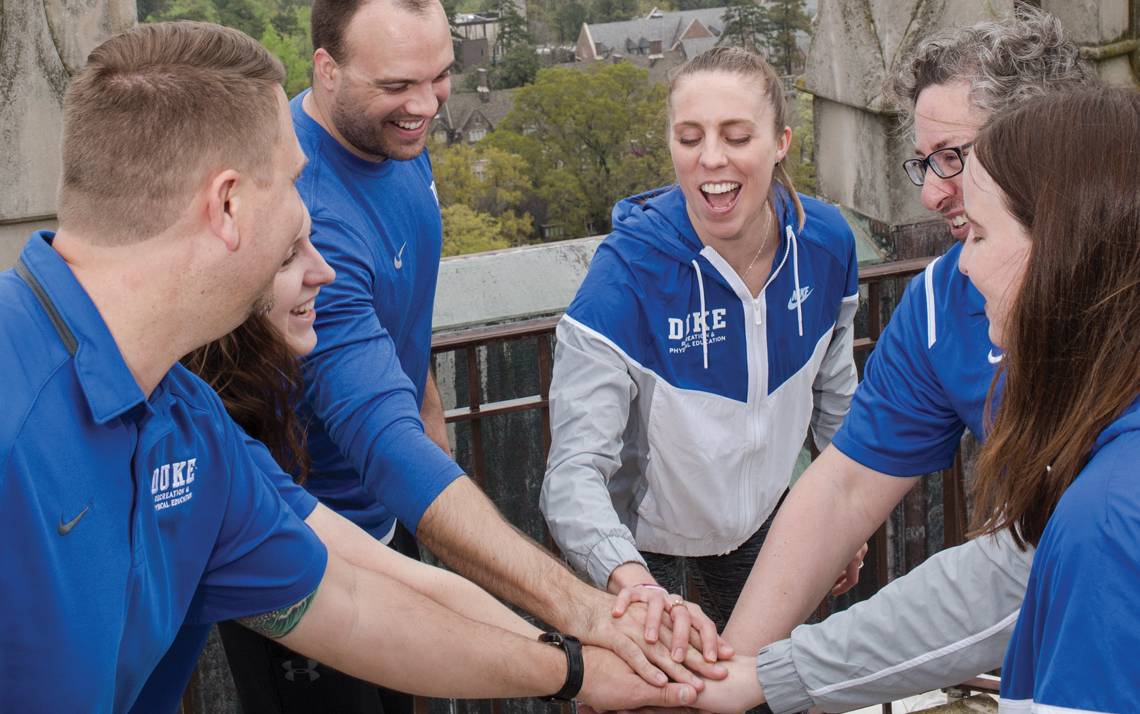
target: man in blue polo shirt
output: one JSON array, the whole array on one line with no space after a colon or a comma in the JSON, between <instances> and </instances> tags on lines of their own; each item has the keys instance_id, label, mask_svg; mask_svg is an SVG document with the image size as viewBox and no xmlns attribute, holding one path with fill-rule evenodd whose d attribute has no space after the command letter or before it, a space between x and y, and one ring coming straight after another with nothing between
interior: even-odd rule
<instances>
[{"instance_id":1,"label":"man in blue polo shirt","mask_svg":"<svg viewBox=\"0 0 1140 714\"><path fill-rule=\"evenodd\" d=\"M724 635L740 652L760 652L757 671L770 707L780 713L815 706L838 711L953 684L1000 665L1023 595L1033 554L1017 551L1008 535L979 539L939 554L868 601L817 625L798 627L790 638L759 649L789 633L826 594L835 574L923 475L951 466L964 428L984 439L984 404L1000 354L989 341L982 297L958 270L959 243L912 281L870 359L848 415L832 443L799 480L780 511ZM1013 18L976 25L922 42L902 70L895 88L914 122L915 158L907 162L907 174L922 190L923 204L943 217L954 237L961 242L968 230L962 204L962 160L985 119L1027 96L1096 81L1053 17L1027 8Z\"/></svg>"},{"instance_id":2,"label":"man in blue polo shirt","mask_svg":"<svg viewBox=\"0 0 1140 714\"><path fill-rule=\"evenodd\" d=\"M0 615L0 711L126 711L182 624L237 618L252 629L360 677L431 695L475 697L575 694L602 708L678 703L694 694L688 686L650 687L607 652L553 637L563 650L462 618L391 580L347 565L327 551L280 499L215 394L176 362L183 354L226 333L264 305L275 273L308 233L307 213L293 185L305 162L290 125L281 65L250 37L201 22L142 25L97 47L67 92L58 232L32 235L15 270L0 274L0 356L5 372L0 421L0 521L6 525L0 582L5 607Z\"/></svg>"},{"instance_id":3,"label":"man in blue polo shirt","mask_svg":"<svg viewBox=\"0 0 1140 714\"><path fill-rule=\"evenodd\" d=\"M309 162L297 185L314 221L312 240L339 276L318 295L316 324L319 343L305 362L306 393L300 409L311 417L307 443L314 462L306 487L325 504L383 541L391 540L397 520L450 567L545 621L616 652L651 681L664 671L677 680L691 675L639 636L642 627L611 617L614 598L583 583L549 554L512 527L448 454L438 395L429 374L431 317L442 242L441 220L426 144L431 121L449 95L453 51L446 13L438 0L316 0L312 6L313 87L291 101L293 124ZM702 651L710 662L717 658L715 627L696 607L690 617L703 626ZM719 676L700 655L689 660L701 675ZM677 611L674 624L687 634L690 611Z\"/></svg>"}]
</instances>

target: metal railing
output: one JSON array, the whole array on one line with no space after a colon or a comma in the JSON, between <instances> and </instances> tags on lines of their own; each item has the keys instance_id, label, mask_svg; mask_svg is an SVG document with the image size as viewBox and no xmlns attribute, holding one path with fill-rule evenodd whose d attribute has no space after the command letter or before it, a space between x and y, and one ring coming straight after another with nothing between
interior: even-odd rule
<instances>
[{"instance_id":1,"label":"metal railing","mask_svg":"<svg viewBox=\"0 0 1140 714\"><path fill-rule=\"evenodd\" d=\"M483 425L486 420L508 414L537 411L541 422L542 454L547 453L550 444L549 391L553 358L554 331L560 316L549 316L497 326L483 327L437 334L432 343L433 356L454 353L458 384L463 381L462 396L467 404L446 410L445 421L450 424L467 426L470 431L467 473L483 487L488 467L488 456L484 443ZM854 346L859 371L876 344L909 279L923 270L934 258L925 257L862 267L860 271L861 302ZM499 345L532 342L535 350L538 388L536 392L485 402L481 396L488 377L481 368L480 352ZM941 473L943 521L944 531L942 548L965 542L966 514L962 461L960 453L953 467ZM867 598L890 580L889 538L885 523L871 539L866 572L870 576L858 599ZM918 522L926 517L922 498L913 498L899 505L899 517L904 525ZM904 541L900 543L901 562L912 567L926 557L924 545ZM835 601L829 597L816 609L815 618L823 619L835 609ZM546 532L543 541L553 549L554 544Z\"/></svg>"},{"instance_id":2,"label":"metal railing","mask_svg":"<svg viewBox=\"0 0 1140 714\"><path fill-rule=\"evenodd\" d=\"M433 354L462 353L463 357L454 362L464 373L466 405L447 410L444 419L451 424L467 424L470 429L471 452L468 473L481 486L487 469L487 459L482 430L484 421L496 416L519 412L539 411L544 455L550 444L548 394L551 376L553 335L559 316L550 316L497 326L475 328L435 335L432 347ZM933 258L926 257L863 267L859 279L863 295L860 313L861 333L854 342L857 363L861 366L876 344L908 278L920 273ZM479 351L493 345L520 341L533 341L537 352L538 391L534 393L486 403L481 398L481 389L486 377L480 369ZM959 457L954 467L942 473L945 533L944 546L963 543L966 513L962 484L962 465ZM870 566L878 588L889 580L886 529L884 525L871 541ZM826 601L816 614L824 618L831 610ZM908 553L908 560L922 560L922 553Z\"/></svg>"}]
</instances>

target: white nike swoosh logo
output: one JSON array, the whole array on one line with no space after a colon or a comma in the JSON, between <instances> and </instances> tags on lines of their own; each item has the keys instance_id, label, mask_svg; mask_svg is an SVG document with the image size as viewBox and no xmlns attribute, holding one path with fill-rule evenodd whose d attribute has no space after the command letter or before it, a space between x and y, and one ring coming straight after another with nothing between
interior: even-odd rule
<instances>
[{"instance_id":1,"label":"white nike swoosh logo","mask_svg":"<svg viewBox=\"0 0 1140 714\"><path fill-rule=\"evenodd\" d=\"M992 349L988 352L987 358L988 362L993 365L999 364L1003 360L1004 354L995 355Z\"/></svg>"},{"instance_id":2,"label":"white nike swoosh logo","mask_svg":"<svg viewBox=\"0 0 1140 714\"><path fill-rule=\"evenodd\" d=\"M402 269L403 262L402 259L402 254L406 247L406 240L395 257L394 255L393 261L394 267L398 270Z\"/></svg>"},{"instance_id":3,"label":"white nike swoosh logo","mask_svg":"<svg viewBox=\"0 0 1140 714\"><path fill-rule=\"evenodd\" d=\"M811 286L802 288L798 294L794 292L789 301L787 306L788 310L795 310L798 306L803 304L812 293Z\"/></svg>"}]
</instances>

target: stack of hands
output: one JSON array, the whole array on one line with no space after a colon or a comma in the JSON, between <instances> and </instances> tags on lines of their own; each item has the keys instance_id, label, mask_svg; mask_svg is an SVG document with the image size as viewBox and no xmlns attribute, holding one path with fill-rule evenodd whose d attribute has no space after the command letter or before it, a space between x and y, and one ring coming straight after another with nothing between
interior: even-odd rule
<instances>
[{"instance_id":1,"label":"stack of hands","mask_svg":"<svg viewBox=\"0 0 1140 714\"><path fill-rule=\"evenodd\" d=\"M614 598L598 593L612 604L609 613L591 615L583 638L586 670L578 710L591 713L649 708L685 708L722 714L739 713L766 703L756 672L755 655L737 654L731 644L718 635L715 624L698 605L652 582L623 587ZM837 580L830 594L840 595L858 584L858 573L868 548L865 543Z\"/></svg>"},{"instance_id":2,"label":"stack of hands","mask_svg":"<svg viewBox=\"0 0 1140 714\"><path fill-rule=\"evenodd\" d=\"M685 707L722 713L739 712L764 702L755 670L755 658L736 655L731 645L718 635L714 624L699 606L656 586L624 588L612 602L612 609L596 621L584 637L585 678L579 696L580 710L599 712L642 708Z\"/></svg>"}]
</instances>

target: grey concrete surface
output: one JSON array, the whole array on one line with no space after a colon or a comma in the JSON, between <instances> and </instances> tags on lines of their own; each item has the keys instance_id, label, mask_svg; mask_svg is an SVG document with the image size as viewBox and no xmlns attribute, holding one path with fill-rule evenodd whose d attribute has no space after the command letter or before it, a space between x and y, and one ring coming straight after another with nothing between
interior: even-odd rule
<instances>
[{"instance_id":1,"label":"grey concrete surface","mask_svg":"<svg viewBox=\"0 0 1140 714\"><path fill-rule=\"evenodd\" d=\"M1116 41L1123 38L1129 32L1129 13L1128 0L1042 0L1041 8L1057 16L1074 41L1082 45L1098 45Z\"/></svg>"},{"instance_id":2,"label":"grey concrete surface","mask_svg":"<svg viewBox=\"0 0 1140 714\"><path fill-rule=\"evenodd\" d=\"M919 223L930 218L919 202L917 192L904 175L900 163L913 153L910 138L899 132L895 110L884 93L885 83L920 39L945 28L990 19L1012 11L1012 0L822 0L816 17L814 34L803 83L813 95L818 193L887 226Z\"/></svg>"},{"instance_id":3,"label":"grey concrete surface","mask_svg":"<svg viewBox=\"0 0 1140 714\"><path fill-rule=\"evenodd\" d=\"M560 312L569 304L586 272L591 258L602 237L595 237L447 258L442 261L434 308L433 329L438 331L482 324L491 324Z\"/></svg>"},{"instance_id":4,"label":"grey concrete surface","mask_svg":"<svg viewBox=\"0 0 1140 714\"><path fill-rule=\"evenodd\" d=\"M27 238L31 233L37 230L54 230L56 226L55 218L43 218L13 223L0 223L0 270L6 270L14 265Z\"/></svg>"},{"instance_id":5,"label":"grey concrete surface","mask_svg":"<svg viewBox=\"0 0 1140 714\"><path fill-rule=\"evenodd\" d=\"M0 0L0 147L0 223L42 218L55 214L55 197L60 168L60 135L62 127L62 99L70 75L81 69L90 50L115 33L134 25L137 4L132 0ZM9 257L9 240L6 235L0 249L0 259Z\"/></svg>"}]
</instances>

